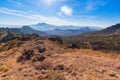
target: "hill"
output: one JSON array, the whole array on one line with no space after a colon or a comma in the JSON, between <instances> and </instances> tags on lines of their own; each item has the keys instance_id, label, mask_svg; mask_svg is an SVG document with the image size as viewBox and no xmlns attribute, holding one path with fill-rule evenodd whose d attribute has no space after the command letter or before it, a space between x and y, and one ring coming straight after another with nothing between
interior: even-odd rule
<instances>
[{"instance_id":1,"label":"hill","mask_svg":"<svg viewBox=\"0 0 120 80\"><path fill-rule=\"evenodd\" d=\"M1 43L0 46L3 45L8 46L12 46L11 49L5 50L0 52L0 80L82 80L107 80L120 80L120 71L119 73L120 67L120 62L119 64L120 59L120 55L111 53L105 53L97 51L88 50L80 49L71 49L66 47L61 44L61 41L59 42L58 38L44 38L37 36L30 35L26 35L27 38L31 38L33 39L21 40L20 39L19 45L14 46L12 45L18 43L18 41L14 40L11 41L11 40L4 43ZM6 49L8 47L2 47Z\"/></svg>"},{"instance_id":2,"label":"hill","mask_svg":"<svg viewBox=\"0 0 120 80\"><path fill-rule=\"evenodd\" d=\"M120 40L119 42L120 38L120 24L116 24L116 25L111 26L105 29L97 31L86 33L80 35L69 37L65 37L63 38L65 45L69 45L69 44L73 45L73 44L78 48L87 48L96 50L100 50L115 51L120 51Z\"/></svg>"},{"instance_id":3,"label":"hill","mask_svg":"<svg viewBox=\"0 0 120 80\"><path fill-rule=\"evenodd\" d=\"M99 33L104 34L112 34L116 33L116 34L120 35L120 33L118 33L120 30L120 23L117 24L112 26L111 26L98 32L97 33L101 34Z\"/></svg>"},{"instance_id":4,"label":"hill","mask_svg":"<svg viewBox=\"0 0 120 80\"><path fill-rule=\"evenodd\" d=\"M24 26L21 28L0 28L0 33L5 32L7 32L17 34L37 34L41 36L45 36L48 35L44 32L32 29L30 26Z\"/></svg>"}]
</instances>

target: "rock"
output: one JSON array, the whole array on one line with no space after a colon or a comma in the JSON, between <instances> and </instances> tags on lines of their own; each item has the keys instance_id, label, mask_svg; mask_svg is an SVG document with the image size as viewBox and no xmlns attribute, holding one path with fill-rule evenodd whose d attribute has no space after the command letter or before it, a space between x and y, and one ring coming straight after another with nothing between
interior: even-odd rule
<instances>
[{"instance_id":1,"label":"rock","mask_svg":"<svg viewBox=\"0 0 120 80\"><path fill-rule=\"evenodd\" d=\"M3 76L2 74L2 80L8 80L8 76L4 74Z\"/></svg>"},{"instance_id":2,"label":"rock","mask_svg":"<svg viewBox=\"0 0 120 80\"><path fill-rule=\"evenodd\" d=\"M24 61L29 60L33 57L34 53L34 50L24 50L22 55L18 58L17 62L21 62Z\"/></svg>"},{"instance_id":3,"label":"rock","mask_svg":"<svg viewBox=\"0 0 120 80\"><path fill-rule=\"evenodd\" d=\"M80 47L76 44L72 44L74 43L67 45L68 48L73 48L71 49L78 48Z\"/></svg>"},{"instance_id":4,"label":"rock","mask_svg":"<svg viewBox=\"0 0 120 80\"><path fill-rule=\"evenodd\" d=\"M40 47L38 45L37 50L41 53L42 53L46 51L46 48Z\"/></svg>"},{"instance_id":5,"label":"rock","mask_svg":"<svg viewBox=\"0 0 120 80\"><path fill-rule=\"evenodd\" d=\"M117 67L117 69L120 69L120 67Z\"/></svg>"},{"instance_id":6,"label":"rock","mask_svg":"<svg viewBox=\"0 0 120 80\"><path fill-rule=\"evenodd\" d=\"M2 77L6 77L8 75L2 75Z\"/></svg>"},{"instance_id":7,"label":"rock","mask_svg":"<svg viewBox=\"0 0 120 80\"><path fill-rule=\"evenodd\" d=\"M38 59L38 61L42 61L40 62L44 61L46 57L41 55Z\"/></svg>"},{"instance_id":8,"label":"rock","mask_svg":"<svg viewBox=\"0 0 120 80\"><path fill-rule=\"evenodd\" d=\"M28 75L29 74L24 74L24 77L27 77Z\"/></svg>"},{"instance_id":9,"label":"rock","mask_svg":"<svg viewBox=\"0 0 120 80\"><path fill-rule=\"evenodd\" d=\"M112 74L109 74L110 77L117 77L115 73L110 73Z\"/></svg>"},{"instance_id":10,"label":"rock","mask_svg":"<svg viewBox=\"0 0 120 80\"><path fill-rule=\"evenodd\" d=\"M33 63L34 62L40 61L41 62L45 60L46 58L46 57L42 55L38 55L33 59Z\"/></svg>"},{"instance_id":11,"label":"rock","mask_svg":"<svg viewBox=\"0 0 120 80\"><path fill-rule=\"evenodd\" d=\"M37 72L33 73L37 75L39 73Z\"/></svg>"},{"instance_id":12,"label":"rock","mask_svg":"<svg viewBox=\"0 0 120 80\"><path fill-rule=\"evenodd\" d=\"M58 65L53 69L56 70L64 70L64 65Z\"/></svg>"},{"instance_id":13,"label":"rock","mask_svg":"<svg viewBox=\"0 0 120 80\"><path fill-rule=\"evenodd\" d=\"M25 59L30 60L33 55L34 55L34 51L32 50L24 50L23 55L24 57L25 55Z\"/></svg>"}]
</instances>

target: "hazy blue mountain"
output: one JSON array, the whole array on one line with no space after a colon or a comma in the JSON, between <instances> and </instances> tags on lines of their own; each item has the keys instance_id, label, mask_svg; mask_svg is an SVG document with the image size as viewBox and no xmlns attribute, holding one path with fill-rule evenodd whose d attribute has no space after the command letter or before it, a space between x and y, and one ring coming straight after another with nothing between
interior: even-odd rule
<instances>
[{"instance_id":1,"label":"hazy blue mountain","mask_svg":"<svg viewBox=\"0 0 120 80\"><path fill-rule=\"evenodd\" d=\"M70 36L77 35L87 32L97 31L95 29L91 29L87 27L84 28L78 29L72 29L64 30L58 29L46 31L45 32L51 35L65 36Z\"/></svg>"},{"instance_id":2,"label":"hazy blue mountain","mask_svg":"<svg viewBox=\"0 0 120 80\"><path fill-rule=\"evenodd\" d=\"M40 31L44 31L53 30L57 28L57 26L52 25L44 23L39 23L31 26L32 28Z\"/></svg>"},{"instance_id":3,"label":"hazy blue mountain","mask_svg":"<svg viewBox=\"0 0 120 80\"><path fill-rule=\"evenodd\" d=\"M19 26L15 25L17 26L13 25L0 25L1 29L4 30L2 29L6 30L10 30L8 31L13 32L19 33L18 32L22 34L27 34L25 33L30 34L35 33L41 35L51 35L66 36L70 36L77 35L87 32L96 31L102 29L98 27L84 26L71 26L73 25L65 26L58 26L45 23L37 23L39 24L28 26L22 26L22 27L18 25ZM5 28L2 28L3 27Z\"/></svg>"},{"instance_id":4,"label":"hazy blue mountain","mask_svg":"<svg viewBox=\"0 0 120 80\"><path fill-rule=\"evenodd\" d=\"M98 30L102 29L99 27L85 26L74 26L70 25L66 26L58 26L45 23L37 23L39 24L31 25L32 28L40 31L46 31L58 29L62 30L75 29L79 29L87 27L91 29Z\"/></svg>"}]
</instances>

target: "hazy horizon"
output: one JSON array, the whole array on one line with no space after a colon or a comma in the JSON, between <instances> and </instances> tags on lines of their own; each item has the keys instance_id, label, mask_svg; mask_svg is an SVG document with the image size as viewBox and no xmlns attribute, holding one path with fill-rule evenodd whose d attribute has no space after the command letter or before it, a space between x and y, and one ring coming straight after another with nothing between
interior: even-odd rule
<instances>
[{"instance_id":1,"label":"hazy horizon","mask_svg":"<svg viewBox=\"0 0 120 80\"><path fill-rule=\"evenodd\" d=\"M0 8L0 24L9 25L30 25L44 22L45 23L55 25L65 25L82 26L92 26L104 28L109 26L120 22L120 15L119 17L120 12L119 7L120 7L119 3L120 1L118 0L114 1L110 0L76 0L78 1L72 0L35 0L23 0L25 1L19 0L1 0L0 3L1 3Z\"/></svg>"}]
</instances>

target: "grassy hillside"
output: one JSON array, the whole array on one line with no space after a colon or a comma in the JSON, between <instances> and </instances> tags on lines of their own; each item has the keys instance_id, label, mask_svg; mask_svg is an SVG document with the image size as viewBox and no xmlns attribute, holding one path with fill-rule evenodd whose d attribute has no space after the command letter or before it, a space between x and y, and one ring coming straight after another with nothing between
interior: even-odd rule
<instances>
[{"instance_id":1,"label":"grassy hillside","mask_svg":"<svg viewBox=\"0 0 120 80\"><path fill-rule=\"evenodd\" d=\"M97 50L113 51L120 51L120 24L115 24L117 25L114 25L105 29L99 31L88 33L83 34L81 35L69 37L64 37L63 40L64 44L69 47L82 48L87 48Z\"/></svg>"}]
</instances>

